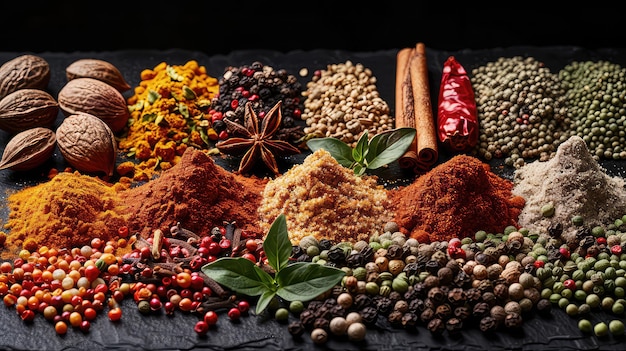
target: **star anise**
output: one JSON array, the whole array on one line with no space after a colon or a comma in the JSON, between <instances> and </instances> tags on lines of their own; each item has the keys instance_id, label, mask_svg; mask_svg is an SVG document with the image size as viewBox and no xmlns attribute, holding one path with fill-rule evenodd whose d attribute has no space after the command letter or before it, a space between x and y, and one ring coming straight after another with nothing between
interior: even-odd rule
<instances>
[{"instance_id":1,"label":"star anise","mask_svg":"<svg viewBox=\"0 0 626 351\"><path fill-rule=\"evenodd\" d=\"M250 102L246 103L244 117L244 125L243 125L224 118L228 131L231 137L225 140L216 143L216 146L220 152L232 155L243 155L237 173L244 174L250 171L257 160L259 155L267 167L276 175L280 175L275 156L280 155L299 154L300 150L288 142L283 140L273 139L281 124L282 118L281 106L283 101L279 101L267 113L262 119L259 130L259 120Z\"/></svg>"}]
</instances>

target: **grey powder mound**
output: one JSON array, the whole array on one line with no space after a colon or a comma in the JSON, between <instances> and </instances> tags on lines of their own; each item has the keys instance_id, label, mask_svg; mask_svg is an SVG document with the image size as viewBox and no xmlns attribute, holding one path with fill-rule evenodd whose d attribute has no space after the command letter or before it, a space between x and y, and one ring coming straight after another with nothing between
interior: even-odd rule
<instances>
[{"instance_id":1,"label":"grey powder mound","mask_svg":"<svg viewBox=\"0 0 626 351\"><path fill-rule=\"evenodd\" d=\"M562 223L564 238L568 241L574 239L576 229L571 220L573 216L580 215L584 220L584 225L591 227L612 223L626 213L626 192L624 179L607 175L605 171L591 155L583 139L578 136L572 136L558 148L557 152L553 158L544 162L536 161L525 165L515 171L513 194L521 196L526 199L526 204L519 217L518 222L520 226L529 229L532 233L547 234L547 229L553 224ZM552 217L544 217L541 210L542 206L552 204L555 210Z\"/></svg>"}]
</instances>

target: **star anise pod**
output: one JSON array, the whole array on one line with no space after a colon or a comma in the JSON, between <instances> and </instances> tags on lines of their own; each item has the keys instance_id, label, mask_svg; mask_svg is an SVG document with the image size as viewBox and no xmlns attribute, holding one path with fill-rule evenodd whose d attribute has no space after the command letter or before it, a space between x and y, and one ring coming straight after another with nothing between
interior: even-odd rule
<instances>
[{"instance_id":1,"label":"star anise pod","mask_svg":"<svg viewBox=\"0 0 626 351\"><path fill-rule=\"evenodd\" d=\"M275 139L274 137L281 124L282 118L282 110L281 112L282 101L278 101L275 106L270 109L261 121L260 128L258 117L254 110L250 102L246 103L244 117L244 125L225 119L228 131L231 137L225 140L216 143L216 146L220 152L232 155L243 155L237 173L244 174L250 171L257 160L260 157L268 168L276 175L280 175L275 156L280 155L298 154L301 150L286 141Z\"/></svg>"}]
</instances>

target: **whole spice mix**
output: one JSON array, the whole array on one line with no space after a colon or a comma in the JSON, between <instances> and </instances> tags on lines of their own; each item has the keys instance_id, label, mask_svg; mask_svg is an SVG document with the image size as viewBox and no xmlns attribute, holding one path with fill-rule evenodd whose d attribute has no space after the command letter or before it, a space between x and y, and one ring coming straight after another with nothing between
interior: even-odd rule
<instances>
[{"instance_id":1,"label":"whole spice mix","mask_svg":"<svg viewBox=\"0 0 626 351\"><path fill-rule=\"evenodd\" d=\"M206 150L211 140L217 140L217 135L211 127L209 112L211 100L219 90L217 79L208 75L204 66L200 66L197 61L192 60L183 65L170 65L163 62L151 69L141 71L141 81L134 90L134 94L127 101L131 114L127 132L121 136L118 146L121 152L140 161L136 166L130 160L117 167L122 176L132 172L132 178L137 181L147 181L157 172L170 168L178 162L188 145Z\"/></svg>"},{"instance_id":2,"label":"whole spice mix","mask_svg":"<svg viewBox=\"0 0 626 351\"><path fill-rule=\"evenodd\" d=\"M260 236L256 211L261 202L261 193L267 181L259 178L239 176L229 172L218 165L203 151L189 147L175 166L162 173L158 178L127 190L120 194L121 199L126 203L132 216L129 220L130 233L139 233L147 239L155 230L169 231L171 227L177 224L201 236L210 234L212 227L223 226L224 221L235 222L239 228Z\"/></svg>"},{"instance_id":3,"label":"whole spice mix","mask_svg":"<svg viewBox=\"0 0 626 351\"><path fill-rule=\"evenodd\" d=\"M8 198L9 215L5 228L9 230L2 257L15 257L21 249L31 250L43 246L62 248L79 247L89 243L94 238L99 238L105 241L115 239L119 236L118 230L127 224L129 213L124 201L119 198L120 192L128 187L124 183L109 184L97 178L74 172L61 172L48 181L13 193Z\"/></svg>"},{"instance_id":4,"label":"whole spice mix","mask_svg":"<svg viewBox=\"0 0 626 351\"><path fill-rule=\"evenodd\" d=\"M410 185L390 190L389 194L395 214L394 220L414 238L421 242L447 241L453 238L473 238L476 231L483 230L493 233L502 233L505 227L512 225L517 226L517 219L525 203L523 198L512 194L513 183L491 172L489 165L474 157L462 154L457 155L418 178Z\"/></svg>"}]
</instances>

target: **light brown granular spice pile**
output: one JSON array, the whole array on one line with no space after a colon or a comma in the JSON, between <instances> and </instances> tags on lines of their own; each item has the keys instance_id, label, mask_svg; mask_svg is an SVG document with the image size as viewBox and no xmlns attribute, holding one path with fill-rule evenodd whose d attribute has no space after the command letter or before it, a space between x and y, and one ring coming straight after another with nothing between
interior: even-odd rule
<instances>
[{"instance_id":1,"label":"light brown granular spice pile","mask_svg":"<svg viewBox=\"0 0 626 351\"><path fill-rule=\"evenodd\" d=\"M264 190L261 204L258 210L261 228L267 233L272 223L280 213L285 213L289 238L293 244L298 244L303 236L312 235L318 239L329 239L337 242L344 241L355 242L359 240L367 240L371 234L377 233L392 216L388 213L389 203L386 189L378 184L375 176L356 176L353 171L342 166L325 150L320 149L307 157L302 164L294 166L281 176L269 181Z\"/></svg>"}]
</instances>

